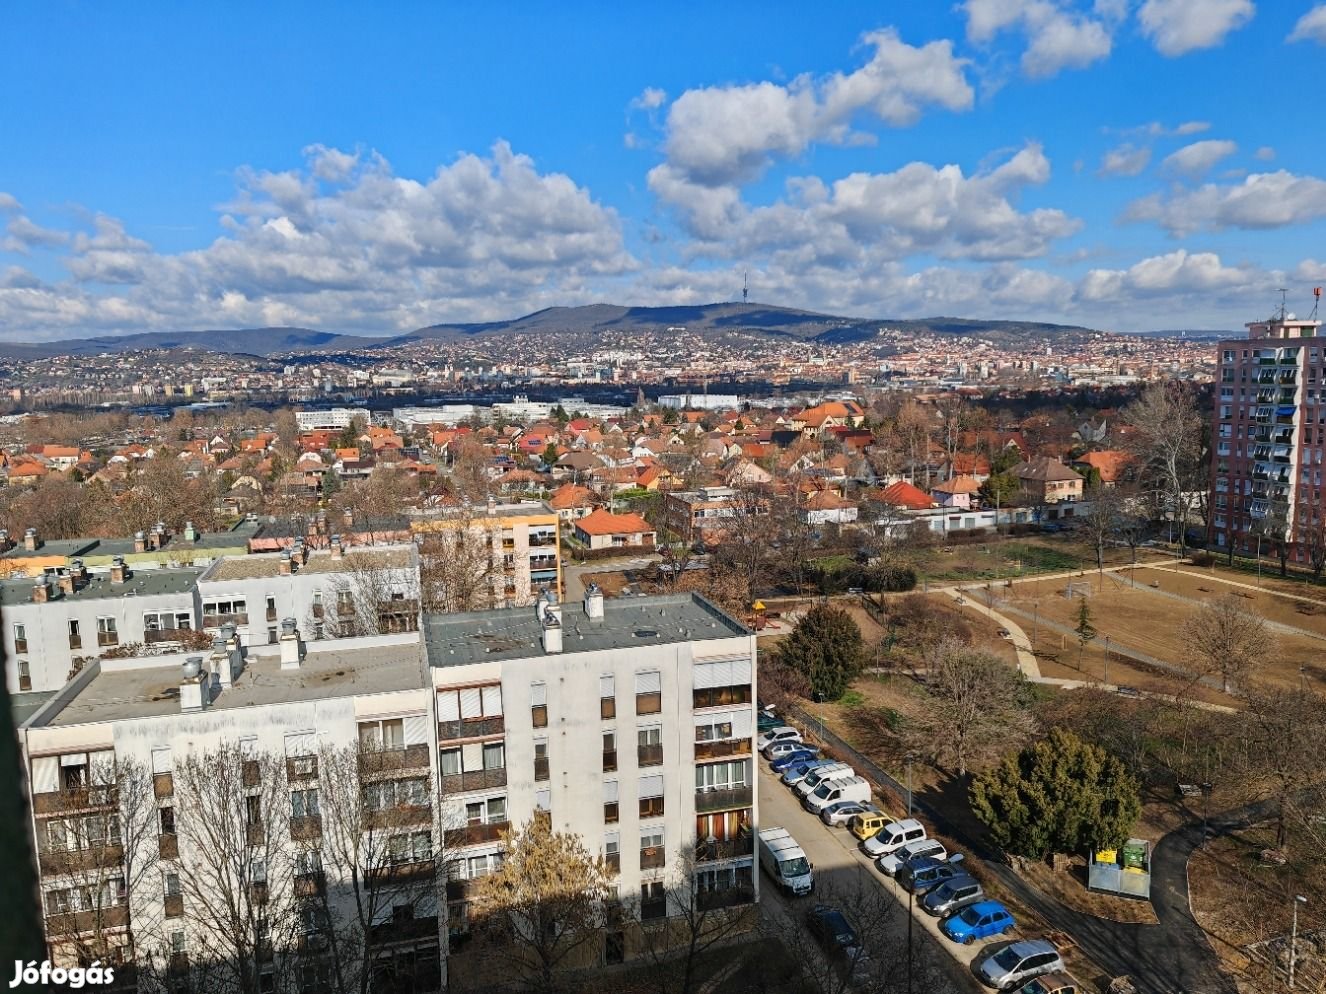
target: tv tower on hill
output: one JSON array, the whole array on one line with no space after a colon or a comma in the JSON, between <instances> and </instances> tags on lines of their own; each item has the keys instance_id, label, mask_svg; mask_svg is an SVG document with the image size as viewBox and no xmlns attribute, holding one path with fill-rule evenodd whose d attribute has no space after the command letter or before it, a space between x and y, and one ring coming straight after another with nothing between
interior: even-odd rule
<instances>
[{"instance_id":1,"label":"tv tower on hill","mask_svg":"<svg viewBox=\"0 0 1326 994\"><path fill-rule=\"evenodd\" d=\"M743 289L742 289L743 305L748 305L748 287L747 272L743 271Z\"/></svg>"}]
</instances>

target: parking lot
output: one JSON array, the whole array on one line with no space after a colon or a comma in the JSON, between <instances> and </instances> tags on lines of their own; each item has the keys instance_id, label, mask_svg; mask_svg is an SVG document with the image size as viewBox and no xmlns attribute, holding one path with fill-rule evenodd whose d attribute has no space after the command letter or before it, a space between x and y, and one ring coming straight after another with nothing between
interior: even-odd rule
<instances>
[{"instance_id":1,"label":"parking lot","mask_svg":"<svg viewBox=\"0 0 1326 994\"><path fill-rule=\"evenodd\" d=\"M778 902L777 914L801 915L816 902L835 903L835 894L863 882L878 889L900 905L901 913L891 917L890 933L885 939L886 946L894 951L905 951L908 891L878 869L846 828L829 828L818 817L805 811L792 791L779 782L779 775L771 772L766 761L757 758L760 821L763 828L778 826L791 832L813 865L816 890L811 898L786 899L766 874L761 878L761 902ZM917 908L912 915L916 956L937 965L949 982L948 990L956 992L986 991L969 969L972 961L1023 936L1022 928L1009 937L965 945L952 942L939 932L939 921ZM933 985L916 984L915 990L935 994L944 993ZM890 811L891 815L901 817L904 812Z\"/></svg>"}]
</instances>

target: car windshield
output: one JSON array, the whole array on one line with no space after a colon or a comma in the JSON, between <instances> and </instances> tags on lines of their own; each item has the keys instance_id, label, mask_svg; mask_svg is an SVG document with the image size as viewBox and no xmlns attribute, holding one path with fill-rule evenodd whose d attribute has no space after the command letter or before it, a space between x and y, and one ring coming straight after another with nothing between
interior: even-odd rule
<instances>
[{"instance_id":1,"label":"car windshield","mask_svg":"<svg viewBox=\"0 0 1326 994\"><path fill-rule=\"evenodd\" d=\"M981 919L981 913L973 907L964 910L959 917L966 924L974 926Z\"/></svg>"},{"instance_id":2,"label":"car windshield","mask_svg":"<svg viewBox=\"0 0 1326 994\"><path fill-rule=\"evenodd\" d=\"M831 785L826 783L818 788L815 792L815 796L821 799L827 798L832 790Z\"/></svg>"},{"instance_id":3,"label":"car windshield","mask_svg":"<svg viewBox=\"0 0 1326 994\"><path fill-rule=\"evenodd\" d=\"M782 875L787 878L805 875L809 872L809 866L807 860L803 857L797 857L781 863Z\"/></svg>"},{"instance_id":4,"label":"car windshield","mask_svg":"<svg viewBox=\"0 0 1326 994\"><path fill-rule=\"evenodd\" d=\"M1019 965L1023 958L1022 954L1016 950L1014 946L1009 946L996 955L994 959L995 963L1005 970L1011 971Z\"/></svg>"},{"instance_id":5,"label":"car windshield","mask_svg":"<svg viewBox=\"0 0 1326 994\"><path fill-rule=\"evenodd\" d=\"M1034 980L1023 989L1023 994L1049 994L1049 989L1038 980Z\"/></svg>"}]
</instances>

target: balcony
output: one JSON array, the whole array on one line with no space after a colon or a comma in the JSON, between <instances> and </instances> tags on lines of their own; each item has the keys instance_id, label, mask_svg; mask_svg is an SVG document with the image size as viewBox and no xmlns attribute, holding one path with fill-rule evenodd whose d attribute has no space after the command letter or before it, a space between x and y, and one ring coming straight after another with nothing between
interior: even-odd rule
<instances>
[{"instance_id":1,"label":"balcony","mask_svg":"<svg viewBox=\"0 0 1326 994\"><path fill-rule=\"evenodd\" d=\"M286 773L288 781L305 781L318 779L318 757L314 755L306 755L304 756L290 757L286 759Z\"/></svg>"},{"instance_id":2,"label":"balcony","mask_svg":"<svg viewBox=\"0 0 1326 994\"><path fill-rule=\"evenodd\" d=\"M750 784L715 790L696 791L695 800L697 814L707 814L741 808L751 807L753 790Z\"/></svg>"},{"instance_id":3,"label":"balcony","mask_svg":"<svg viewBox=\"0 0 1326 994\"><path fill-rule=\"evenodd\" d=\"M666 854L664 848L660 846L653 846L640 849L640 870L664 868L666 860Z\"/></svg>"},{"instance_id":4,"label":"balcony","mask_svg":"<svg viewBox=\"0 0 1326 994\"><path fill-rule=\"evenodd\" d=\"M440 776L440 789L443 794L453 794L467 791L506 786L507 781L506 768L497 768L468 771L462 773Z\"/></svg>"},{"instance_id":5,"label":"balcony","mask_svg":"<svg viewBox=\"0 0 1326 994\"><path fill-rule=\"evenodd\" d=\"M502 833L509 830L511 824L507 821L482 824L474 824L444 832L444 844L448 847L454 847L474 845L483 843L499 841Z\"/></svg>"},{"instance_id":6,"label":"balcony","mask_svg":"<svg viewBox=\"0 0 1326 994\"><path fill-rule=\"evenodd\" d=\"M426 744L418 744L399 749L361 750L359 757L359 766L362 775L369 776L416 769L427 770L430 760L430 747Z\"/></svg>"},{"instance_id":7,"label":"balcony","mask_svg":"<svg viewBox=\"0 0 1326 994\"><path fill-rule=\"evenodd\" d=\"M33 810L36 815L60 814L103 809L118 806L119 802L118 791L114 786L75 787L65 790L37 794L33 795Z\"/></svg>"},{"instance_id":8,"label":"balcony","mask_svg":"<svg viewBox=\"0 0 1326 994\"><path fill-rule=\"evenodd\" d=\"M173 796L173 774L169 773L161 773L153 775L153 791L156 798L161 798Z\"/></svg>"},{"instance_id":9,"label":"balcony","mask_svg":"<svg viewBox=\"0 0 1326 994\"><path fill-rule=\"evenodd\" d=\"M144 632L144 643L149 644L156 644L168 642L181 642L193 634L192 629L184 628L171 628L169 629L162 629L148 630Z\"/></svg>"},{"instance_id":10,"label":"balcony","mask_svg":"<svg viewBox=\"0 0 1326 994\"><path fill-rule=\"evenodd\" d=\"M47 935L70 935L87 932L127 926L129 921L129 911L126 904L116 904L102 909L49 915L45 922Z\"/></svg>"},{"instance_id":11,"label":"balcony","mask_svg":"<svg viewBox=\"0 0 1326 994\"><path fill-rule=\"evenodd\" d=\"M694 757L696 761L716 759L740 755L748 755L752 753L752 740L748 737L735 739L712 741L699 741L695 742Z\"/></svg>"},{"instance_id":12,"label":"balcony","mask_svg":"<svg viewBox=\"0 0 1326 994\"><path fill-rule=\"evenodd\" d=\"M621 861L620 852L613 852L605 855L604 860L607 867L610 872L615 875L619 875L621 868Z\"/></svg>"},{"instance_id":13,"label":"balcony","mask_svg":"<svg viewBox=\"0 0 1326 994\"><path fill-rule=\"evenodd\" d=\"M653 898L640 902L640 916L642 921L657 921L666 918L667 903L666 896L659 898Z\"/></svg>"},{"instance_id":14,"label":"balcony","mask_svg":"<svg viewBox=\"0 0 1326 994\"><path fill-rule=\"evenodd\" d=\"M168 860L178 858L178 839L175 833L160 835L158 839L159 858Z\"/></svg>"},{"instance_id":15,"label":"balcony","mask_svg":"<svg viewBox=\"0 0 1326 994\"><path fill-rule=\"evenodd\" d=\"M293 883L293 888L295 896L303 898L311 897L321 894L325 889L325 875L323 871L319 870L306 873L296 874Z\"/></svg>"},{"instance_id":16,"label":"balcony","mask_svg":"<svg viewBox=\"0 0 1326 994\"><path fill-rule=\"evenodd\" d=\"M638 802L638 814L641 819L656 818L663 817L665 813L665 799L661 796L640 798Z\"/></svg>"},{"instance_id":17,"label":"balcony","mask_svg":"<svg viewBox=\"0 0 1326 994\"><path fill-rule=\"evenodd\" d=\"M365 823L368 828L377 829L428 825L432 819L432 808L426 805L398 805L392 807L365 812Z\"/></svg>"},{"instance_id":18,"label":"balcony","mask_svg":"<svg viewBox=\"0 0 1326 994\"><path fill-rule=\"evenodd\" d=\"M661 743L641 745L637 745L637 759L639 767L646 767L662 765L663 761L663 748Z\"/></svg>"},{"instance_id":19,"label":"balcony","mask_svg":"<svg viewBox=\"0 0 1326 994\"><path fill-rule=\"evenodd\" d=\"M308 816L291 817L290 822L290 835L292 839L298 841L313 840L321 838L322 832L322 824L320 815L306 815Z\"/></svg>"},{"instance_id":20,"label":"balcony","mask_svg":"<svg viewBox=\"0 0 1326 994\"><path fill-rule=\"evenodd\" d=\"M728 840L717 840L712 842L702 841L696 844L696 862L713 862L753 856L754 844L753 836L748 835Z\"/></svg>"},{"instance_id":21,"label":"balcony","mask_svg":"<svg viewBox=\"0 0 1326 994\"><path fill-rule=\"evenodd\" d=\"M446 740L478 738L505 734L504 716L500 715L486 718L439 721L439 740Z\"/></svg>"},{"instance_id":22,"label":"balcony","mask_svg":"<svg viewBox=\"0 0 1326 994\"><path fill-rule=\"evenodd\" d=\"M99 631L97 634L97 643L98 647L113 647L119 644L118 632L107 632Z\"/></svg>"},{"instance_id":23,"label":"balcony","mask_svg":"<svg viewBox=\"0 0 1326 994\"><path fill-rule=\"evenodd\" d=\"M603 772L615 772L618 768L617 752L613 750L603 750Z\"/></svg>"},{"instance_id":24,"label":"balcony","mask_svg":"<svg viewBox=\"0 0 1326 994\"><path fill-rule=\"evenodd\" d=\"M16 654L28 654L28 642L26 638L21 639L15 639L14 646L14 650Z\"/></svg>"},{"instance_id":25,"label":"balcony","mask_svg":"<svg viewBox=\"0 0 1326 994\"><path fill-rule=\"evenodd\" d=\"M204 614L202 618L202 627L206 629L219 628L228 623L232 623L239 627L248 626L249 620L247 612L234 612L230 613Z\"/></svg>"},{"instance_id":26,"label":"balcony","mask_svg":"<svg viewBox=\"0 0 1326 994\"><path fill-rule=\"evenodd\" d=\"M72 632L68 637L69 649L74 650L81 649L82 645L81 635Z\"/></svg>"},{"instance_id":27,"label":"balcony","mask_svg":"<svg viewBox=\"0 0 1326 994\"><path fill-rule=\"evenodd\" d=\"M704 912L751 904L754 900L754 891L752 887L744 886L735 886L717 890L700 891L695 894L696 910Z\"/></svg>"},{"instance_id":28,"label":"balcony","mask_svg":"<svg viewBox=\"0 0 1326 994\"><path fill-rule=\"evenodd\" d=\"M537 782L547 781L550 775L549 768L549 760L546 758L536 758L534 761L534 780Z\"/></svg>"},{"instance_id":29,"label":"balcony","mask_svg":"<svg viewBox=\"0 0 1326 994\"><path fill-rule=\"evenodd\" d=\"M183 903L182 896L178 894L167 895L164 900L164 915L168 918L175 918L183 916Z\"/></svg>"},{"instance_id":30,"label":"balcony","mask_svg":"<svg viewBox=\"0 0 1326 994\"><path fill-rule=\"evenodd\" d=\"M438 927L438 920L436 916L424 917L394 918L371 926L372 942L384 944L411 941L415 941L429 937L436 938Z\"/></svg>"},{"instance_id":31,"label":"balcony","mask_svg":"<svg viewBox=\"0 0 1326 994\"><path fill-rule=\"evenodd\" d=\"M39 865L43 875L63 875L110 868L120 865L123 859L123 848L119 843L76 850L46 851L39 853Z\"/></svg>"},{"instance_id":32,"label":"balcony","mask_svg":"<svg viewBox=\"0 0 1326 994\"><path fill-rule=\"evenodd\" d=\"M391 886L395 886L432 880L437 874L437 864L431 855L414 855L404 854L397 860L384 865L369 869L368 876L373 881Z\"/></svg>"}]
</instances>

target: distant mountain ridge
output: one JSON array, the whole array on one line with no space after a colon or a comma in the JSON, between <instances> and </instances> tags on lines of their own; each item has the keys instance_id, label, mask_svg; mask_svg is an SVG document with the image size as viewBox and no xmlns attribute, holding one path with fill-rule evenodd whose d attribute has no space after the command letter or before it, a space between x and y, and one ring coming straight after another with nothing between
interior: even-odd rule
<instances>
[{"instance_id":1,"label":"distant mountain ridge","mask_svg":"<svg viewBox=\"0 0 1326 994\"><path fill-rule=\"evenodd\" d=\"M868 341L884 328L957 335L972 334L995 338L1092 332L1085 327L1034 322L950 318L898 319L848 317L762 304L721 303L659 307L636 307L603 303L573 307L551 307L510 320L475 323L440 323L400 335L382 337L336 333L296 327L142 333L37 343L0 343L0 356L19 359L36 359L62 355L91 355L151 349L192 348L224 354L270 356L295 352L330 352L390 347L431 340L460 340L491 335L531 334L548 335L617 331L638 333L682 326L691 332L760 334L833 344Z\"/></svg>"}]
</instances>

